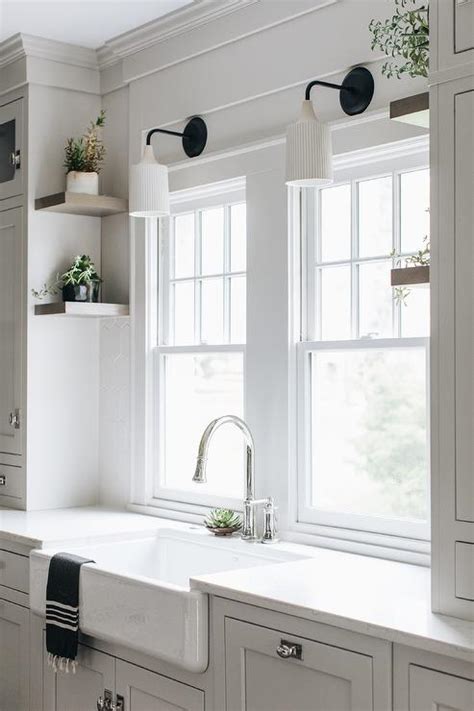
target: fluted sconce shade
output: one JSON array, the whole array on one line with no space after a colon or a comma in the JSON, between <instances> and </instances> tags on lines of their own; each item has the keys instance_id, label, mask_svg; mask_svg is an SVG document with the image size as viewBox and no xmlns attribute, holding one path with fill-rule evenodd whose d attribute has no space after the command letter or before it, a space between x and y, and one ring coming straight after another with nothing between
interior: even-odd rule
<instances>
[{"instance_id":1,"label":"fluted sconce shade","mask_svg":"<svg viewBox=\"0 0 474 711\"><path fill-rule=\"evenodd\" d=\"M170 211L169 196L168 171L167 166L159 164L156 159L151 145L145 145L143 156L139 163L132 166L130 170L129 201L129 215L136 217L161 217L169 215Z\"/></svg>"},{"instance_id":2,"label":"fluted sconce shade","mask_svg":"<svg viewBox=\"0 0 474 711\"><path fill-rule=\"evenodd\" d=\"M286 141L286 184L301 187L312 187L327 184L333 182L332 155L332 144L331 135L328 125L319 121L314 112L311 100L303 100L301 114L297 122L288 127Z\"/></svg>"}]
</instances>

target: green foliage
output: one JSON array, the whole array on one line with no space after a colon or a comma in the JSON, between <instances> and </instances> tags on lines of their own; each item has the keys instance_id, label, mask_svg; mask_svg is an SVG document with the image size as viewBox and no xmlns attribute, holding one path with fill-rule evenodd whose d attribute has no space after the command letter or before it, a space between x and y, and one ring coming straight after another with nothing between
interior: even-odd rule
<instances>
[{"instance_id":1,"label":"green foliage","mask_svg":"<svg viewBox=\"0 0 474 711\"><path fill-rule=\"evenodd\" d=\"M100 130L105 124L105 111L102 109L95 122L91 122L88 128L83 136L79 138L68 138L65 147L65 157L64 166L68 172L74 171L85 172L99 172L106 154L106 150L100 135Z\"/></svg>"},{"instance_id":2,"label":"green foliage","mask_svg":"<svg viewBox=\"0 0 474 711\"><path fill-rule=\"evenodd\" d=\"M211 511L205 519L205 525L209 528L235 528L236 530L240 528L242 524L240 516L230 509L217 508Z\"/></svg>"},{"instance_id":3,"label":"green foliage","mask_svg":"<svg viewBox=\"0 0 474 711\"><path fill-rule=\"evenodd\" d=\"M382 73L388 78L395 77L400 78L405 74L413 78L418 76L427 77L429 66L429 11L427 3L419 4L419 0L394 0L396 8L393 16L384 21L371 20L369 27L372 37L371 46L372 50L379 49L392 58L401 58L402 63L387 61L382 68Z\"/></svg>"},{"instance_id":4,"label":"green foliage","mask_svg":"<svg viewBox=\"0 0 474 711\"><path fill-rule=\"evenodd\" d=\"M364 408L363 427L364 436L355 440L357 468L379 484L381 493L388 492L386 503L387 513L397 516L401 510L405 516L422 519L427 517L426 500L427 467L426 452L426 394L423 384L413 375L411 361L399 360L396 368L387 368L387 363L382 354L366 358L355 377L360 386L360 397L364 398L368 406Z\"/></svg>"},{"instance_id":5,"label":"green foliage","mask_svg":"<svg viewBox=\"0 0 474 711\"><path fill-rule=\"evenodd\" d=\"M102 281L97 272L94 264L89 256L86 255L77 256L68 270L61 275L60 279L63 285L76 285L85 284Z\"/></svg>"},{"instance_id":6,"label":"green foliage","mask_svg":"<svg viewBox=\"0 0 474 711\"><path fill-rule=\"evenodd\" d=\"M414 255L404 258L404 265L406 268L418 266L429 266L430 262L430 239L428 235L424 235L422 247ZM394 288L394 298L397 304L401 304L406 305L406 300L411 291L408 287L404 286ZM400 269L402 260L393 249L391 256L396 258L395 266Z\"/></svg>"},{"instance_id":7,"label":"green foliage","mask_svg":"<svg viewBox=\"0 0 474 711\"><path fill-rule=\"evenodd\" d=\"M42 299L48 296L56 295L63 286L70 285L74 286L91 283L100 283L102 280L98 274L95 266L90 257L86 255L77 255L68 270L61 275L58 273L55 280L49 284L45 283L40 290L32 289L32 296L38 299Z\"/></svg>"}]
</instances>

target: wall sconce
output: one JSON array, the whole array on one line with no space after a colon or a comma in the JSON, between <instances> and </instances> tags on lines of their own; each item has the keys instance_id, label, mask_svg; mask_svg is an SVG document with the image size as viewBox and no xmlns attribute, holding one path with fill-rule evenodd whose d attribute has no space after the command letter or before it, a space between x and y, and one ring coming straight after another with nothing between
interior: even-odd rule
<instances>
[{"instance_id":1,"label":"wall sconce","mask_svg":"<svg viewBox=\"0 0 474 711\"><path fill-rule=\"evenodd\" d=\"M374 80L370 71L364 67L360 66L353 69L347 74L341 85L317 80L310 82L307 86L300 116L297 122L289 126L287 130L286 147L286 184L299 187L313 187L331 183L333 179L332 160L332 144L329 126L319 121L316 116L310 97L311 89L317 85L339 90L340 105L344 112L351 116L359 114L365 111L371 102L374 91Z\"/></svg>"},{"instance_id":2,"label":"wall sconce","mask_svg":"<svg viewBox=\"0 0 474 711\"><path fill-rule=\"evenodd\" d=\"M129 215L136 217L162 217L170 214L169 199L168 167L157 162L151 143L151 138L155 132L181 137L183 149L188 157L196 157L200 155L206 146L207 138L207 126L203 119L197 116L190 119L182 133L158 128L152 129L148 132L141 162L130 167L129 204Z\"/></svg>"}]
</instances>

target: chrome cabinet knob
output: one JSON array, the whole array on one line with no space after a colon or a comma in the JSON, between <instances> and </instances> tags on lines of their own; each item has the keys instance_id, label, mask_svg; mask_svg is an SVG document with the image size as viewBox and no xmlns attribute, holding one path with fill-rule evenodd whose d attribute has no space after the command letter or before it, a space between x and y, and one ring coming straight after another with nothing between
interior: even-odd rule
<instances>
[{"instance_id":1,"label":"chrome cabinet knob","mask_svg":"<svg viewBox=\"0 0 474 711\"><path fill-rule=\"evenodd\" d=\"M7 478L6 475L2 474L0 474L0 486L6 486L7 482Z\"/></svg>"},{"instance_id":2,"label":"chrome cabinet knob","mask_svg":"<svg viewBox=\"0 0 474 711\"><path fill-rule=\"evenodd\" d=\"M281 640L280 645L277 647L276 652L280 658L285 659L291 658L301 660L302 658L302 647L300 644L289 642L286 640Z\"/></svg>"}]
</instances>

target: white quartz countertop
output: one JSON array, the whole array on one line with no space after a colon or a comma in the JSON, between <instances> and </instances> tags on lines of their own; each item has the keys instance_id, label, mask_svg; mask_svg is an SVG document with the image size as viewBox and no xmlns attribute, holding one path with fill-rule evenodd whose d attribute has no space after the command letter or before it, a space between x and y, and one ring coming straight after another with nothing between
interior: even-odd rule
<instances>
[{"instance_id":1,"label":"white quartz countertop","mask_svg":"<svg viewBox=\"0 0 474 711\"><path fill-rule=\"evenodd\" d=\"M74 545L92 541L97 538L119 538L125 535L128 537L154 531L165 526L170 529L174 526L173 522L148 516L100 507L82 507L76 508L26 512L12 509L0 508L0 549L3 541L9 541L22 545L38 548L47 548L66 541L74 541Z\"/></svg>"},{"instance_id":2,"label":"white quartz countertop","mask_svg":"<svg viewBox=\"0 0 474 711\"><path fill-rule=\"evenodd\" d=\"M430 607L430 570L426 568L308 546L282 544L300 555L308 555L308 559L201 576L192 579L191 586L203 592L323 623L469 661L474 663L474 623L432 613ZM0 548L7 547L9 542L31 548L47 548L73 541L75 546L97 540L117 540L148 535L161 528L183 528L183 523L144 515L98 507L84 507L67 509L27 512L0 508Z\"/></svg>"},{"instance_id":3,"label":"white quartz countertop","mask_svg":"<svg viewBox=\"0 0 474 711\"><path fill-rule=\"evenodd\" d=\"M422 567L312 547L312 559L197 577L191 580L192 588L215 595L365 634L440 654L444 654L474 663L474 623L431 612L430 593L430 569Z\"/></svg>"}]
</instances>

